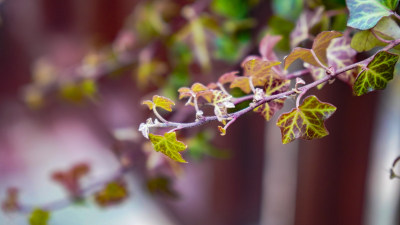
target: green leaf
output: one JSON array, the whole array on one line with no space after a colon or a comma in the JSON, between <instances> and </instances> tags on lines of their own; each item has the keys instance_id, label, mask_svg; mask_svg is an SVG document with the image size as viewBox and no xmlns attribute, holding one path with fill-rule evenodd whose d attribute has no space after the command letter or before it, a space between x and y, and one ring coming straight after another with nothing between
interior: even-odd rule
<instances>
[{"instance_id":1,"label":"green leaf","mask_svg":"<svg viewBox=\"0 0 400 225\"><path fill-rule=\"evenodd\" d=\"M394 10L396 9L398 4L399 0L379 0L382 4L388 7L389 9Z\"/></svg>"},{"instance_id":2,"label":"green leaf","mask_svg":"<svg viewBox=\"0 0 400 225\"><path fill-rule=\"evenodd\" d=\"M43 209L35 208L31 213L29 219L29 224L32 225L46 225L49 223L47 223L50 217L50 212L42 210Z\"/></svg>"},{"instance_id":3,"label":"green leaf","mask_svg":"<svg viewBox=\"0 0 400 225\"><path fill-rule=\"evenodd\" d=\"M362 30L367 30L375 26L382 17L389 16L393 14L392 10L394 10L396 6L398 1L390 0L347 0L347 6L350 12L350 15L347 24L348 26Z\"/></svg>"},{"instance_id":4,"label":"green leaf","mask_svg":"<svg viewBox=\"0 0 400 225\"><path fill-rule=\"evenodd\" d=\"M179 162L186 163L187 163L182 157L180 153L178 152L183 151L188 147L183 143L181 142L176 139L176 134L175 132L171 132L169 133L165 133L164 136L154 135L150 133L149 138L154 148L157 152L160 152L172 159Z\"/></svg>"},{"instance_id":5,"label":"green leaf","mask_svg":"<svg viewBox=\"0 0 400 225\"><path fill-rule=\"evenodd\" d=\"M377 39L370 30L366 30L364 31L360 31L355 34L352 39L351 43L351 47L355 50L359 52L368 51L375 47L379 45L381 45L382 42Z\"/></svg>"},{"instance_id":6,"label":"green leaf","mask_svg":"<svg viewBox=\"0 0 400 225\"><path fill-rule=\"evenodd\" d=\"M273 35L280 35L284 38L277 44L276 48L280 50L287 51L291 50L290 49L290 40L289 36L291 32L294 28L294 24L290 21L280 17L272 15L268 21L268 32Z\"/></svg>"},{"instance_id":7,"label":"green leaf","mask_svg":"<svg viewBox=\"0 0 400 225\"><path fill-rule=\"evenodd\" d=\"M122 181L112 181L105 185L105 187L94 195L96 203L100 206L102 207L106 207L112 205L114 205L120 203L128 197L128 192L126 186L126 184Z\"/></svg>"},{"instance_id":8,"label":"green leaf","mask_svg":"<svg viewBox=\"0 0 400 225\"><path fill-rule=\"evenodd\" d=\"M293 20L297 19L301 12L303 8L303 0L283 0L285 1L279 0L273 0L273 2L272 7L276 15L280 16L284 18Z\"/></svg>"},{"instance_id":9,"label":"green leaf","mask_svg":"<svg viewBox=\"0 0 400 225\"><path fill-rule=\"evenodd\" d=\"M277 122L277 126L280 127L282 136L282 143L285 144L292 142L294 139L299 138L310 140L314 139L321 138L329 134L323 122L327 119L336 111L336 107L332 105L327 103L321 102L314 96L308 96L299 107L292 110L291 112L282 114L279 118Z\"/></svg>"},{"instance_id":10,"label":"green leaf","mask_svg":"<svg viewBox=\"0 0 400 225\"><path fill-rule=\"evenodd\" d=\"M360 96L372 91L385 89L388 82L393 79L393 74L395 66L398 60L399 56L385 51L380 51L382 52L377 53L373 59L361 73L357 77L353 87L353 93L358 96Z\"/></svg>"},{"instance_id":11,"label":"green leaf","mask_svg":"<svg viewBox=\"0 0 400 225\"><path fill-rule=\"evenodd\" d=\"M152 194L158 194L165 195L169 197L176 198L178 197L178 193L172 188L172 183L170 178L162 175L149 179L147 182L147 187L148 191Z\"/></svg>"}]
</instances>

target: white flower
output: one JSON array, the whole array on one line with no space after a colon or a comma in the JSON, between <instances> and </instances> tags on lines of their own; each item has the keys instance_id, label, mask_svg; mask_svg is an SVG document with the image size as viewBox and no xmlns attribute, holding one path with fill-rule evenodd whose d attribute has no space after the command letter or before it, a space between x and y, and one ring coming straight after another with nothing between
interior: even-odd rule
<instances>
[{"instance_id":1,"label":"white flower","mask_svg":"<svg viewBox=\"0 0 400 225\"><path fill-rule=\"evenodd\" d=\"M146 123L141 123L138 130L142 133L145 138L149 139L148 134L149 136L149 128L152 126L150 125L155 125L159 124L158 120L156 119L155 118L155 122L154 124L151 118L148 118L146 121Z\"/></svg>"},{"instance_id":2,"label":"white flower","mask_svg":"<svg viewBox=\"0 0 400 225\"><path fill-rule=\"evenodd\" d=\"M258 88L255 89L254 97L254 101L257 102L263 99L264 97L264 91L262 89Z\"/></svg>"},{"instance_id":3,"label":"white flower","mask_svg":"<svg viewBox=\"0 0 400 225\"><path fill-rule=\"evenodd\" d=\"M143 123L141 123L138 130L143 133L141 134L146 138L148 139L149 137L148 138L149 132L149 128L147 124Z\"/></svg>"}]
</instances>

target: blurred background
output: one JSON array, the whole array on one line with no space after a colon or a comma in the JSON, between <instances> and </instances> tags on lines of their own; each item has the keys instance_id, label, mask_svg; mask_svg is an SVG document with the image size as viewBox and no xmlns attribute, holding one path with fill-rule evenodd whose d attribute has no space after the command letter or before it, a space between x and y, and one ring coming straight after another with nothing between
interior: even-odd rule
<instances>
[{"instance_id":1,"label":"blurred background","mask_svg":"<svg viewBox=\"0 0 400 225\"><path fill-rule=\"evenodd\" d=\"M309 91L323 101L334 104L339 109L326 123L330 135L322 139L310 141L298 140L286 145L281 144L280 130L275 124L278 114L267 124L261 116L251 113L242 117L231 126L226 136L219 137L216 123L197 128L179 131L178 135L189 147L184 156L188 164L173 163L152 150L151 146L137 130L140 124L153 115L140 103L157 93L176 100L175 112L164 115L172 121L193 121L194 111L177 100L178 88L197 82L207 83L216 81L222 74L240 69L241 61L248 55L259 55L258 44L265 33L283 36L275 49L280 59L290 52L290 34L302 16L310 20L309 16L324 11L306 31L312 36L323 30L345 30L347 14L344 1L302 0L275 1L245 0L155 0L151 1L117 0L56 1L50 0L1 0L0 6L0 197L3 201L3 209L0 213L0 224L12 225L27 224L32 210L38 208L51 211L49 224L103 224L128 225L172 224L249 225L257 224L276 225L399 224L400 179L389 179L393 161L400 153L400 80L397 75L385 91L354 97L348 84L338 81L319 90ZM116 180L128 194L109 202L99 200L102 189L107 182ZM56 173L80 167L85 168L82 176L56 175ZM282 112L287 112L294 106L295 100L288 99ZM18 191L18 198L13 200L11 188ZM238 89L231 89L234 96L244 94ZM309 46L310 42L303 40L301 46ZM83 193L86 199L74 199ZM311 77L305 76L307 82L311 81Z\"/></svg>"}]
</instances>

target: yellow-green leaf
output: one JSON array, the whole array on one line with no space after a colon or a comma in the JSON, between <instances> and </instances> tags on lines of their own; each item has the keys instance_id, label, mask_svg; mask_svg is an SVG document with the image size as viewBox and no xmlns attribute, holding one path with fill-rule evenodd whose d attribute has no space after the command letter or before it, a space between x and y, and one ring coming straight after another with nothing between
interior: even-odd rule
<instances>
[{"instance_id":1,"label":"yellow-green leaf","mask_svg":"<svg viewBox=\"0 0 400 225\"><path fill-rule=\"evenodd\" d=\"M155 95L153 97L153 102L155 106L159 107L171 112L172 110L171 106L176 104L172 101L172 100L166 97Z\"/></svg>"},{"instance_id":2,"label":"yellow-green leaf","mask_svg":"<svg viewBox=\"0 0 400 225\"><path fill-rule=\"evenodd\" d=\"M105 187L94 195L95 199L96 202L99 206L104 207L117 204L120 203L128 197L128 191L124 182L119 180L120 181L113 181L106 184Z\"/></svg>"},{"instance_id":3,"label":"yellow-green leaf","mask_svg":"<svg viewBox=\"0 0 400 225\"><path fill-rule=\"evenodd\" d=\"M157 152L160 152L172 159L179 162L186 163L186 161L184 160L179 152L184 150L188 147L183 143L181 142L176 139L176 133L174 132L168 132L170 133L165 133L164 136L154 135L150 133L149 138L154 148Z\"/></svg>"},{"instance_id":4,"label":"yellow-green leaf","mask_svg":"<svg viewBox=\"0 0 400 225\"><path fill-rule=\"evenodd\" d=\"M147 105L150 110L152 110L154 106L154 103L153 102L149 100L146 100L142 102L142 105Z\"/></svg>"},{"instance_id":5,"label":"yellow-green leaf","mask_svg":"<svg viewBox=\"0 0 400 225\"><path fill-rule=\"evenodd\" d=\"M247 77L236 77L231 83L230 88L234 88L236 87L240 88L243 92L247 94L251 92L251 88L249 82L249 78Z\"/></svg>"},{"instance_id":6,"label":"yellow-green leaf","mask_svg":"<svg viewBox=\"0 0 400 225\"><path fill-rule=\"evenodd\" d=\"M294 108L291 112L282 114L279 118L277 122L277 126L281 128L282 139L283 145L292 142L295 138L300 138L308 140L319 138L321 138L329 134L323 122L330 117L335 111L336 107L328 103L321 102L314 96L308 96L298 108Z\"/></svg>"},{"instance_id":7,"label":"yellow-green leaf","mask_svg":"<svg viewBox=\"0 0 400 225\"><path fill-rule=\"evenodd\" d=\"M353 93L358 96L362 95L375 90L380 90L385 89L388 82L393 79L394 68L398 60L399 56L385 51L380 51L382 52L377 53L373 59L361 73L357 77L353 87Z\"/></svg>"},{"instance_id":8,"label":"yellow-green leaf","mask_svg":"<svg viewBox=\"0 0 400 225\"><path fill-rule=\"evenodd\" d=\"M29 224L32 225L47 225L50 217L50 212L42 210L43 209L37 208L31 212L29 219Z\"/></svg>"},{"instance_id":9,"label":"yellow-green leaf","mask_svg":"<svg viewBox=\"0 0 400 225\"><path fill-rule=\"evenodd\" d=\"M281 64L280 62L276 61L264 61L260 59L252 59L244 63L244 75L253 77L253 80L266 78L268 76L275 76L276 78L280 78L280 76L273 71L271 67ZM263 85L264 83L260 84Z\"/></svg>"}]
</instances>

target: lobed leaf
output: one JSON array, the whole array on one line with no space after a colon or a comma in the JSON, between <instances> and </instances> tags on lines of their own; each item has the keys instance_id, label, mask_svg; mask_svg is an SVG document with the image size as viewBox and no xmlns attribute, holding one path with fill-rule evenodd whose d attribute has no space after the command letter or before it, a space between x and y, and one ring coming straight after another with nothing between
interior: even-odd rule
<instances>
[{"instance_id":1,"label":"lobed leaf","mask_svg":"<svg viewBox=\"0 0 400 225\"><path fill-rule=\"evenodd\" d=\"M226 73L221 76L218 80L219 83L224 84L233 82L237 76L238 72L238 71L234 71L232 72Z\"/></svg>"},{"instance_id":2,"label":"lobed leaf","mask_svg":"<svg viewBox=\"0 0 400 225\"><path fill-rule=\"evenodd\" d=\"M128 197L128 191L124 182L122 181L113 181L106 184L105 187L94 195L96 203L101 207L105 207L113 205L120 203Z\"/></svg>"},{"instance_id":3,"label":"lobed leaf","mask_svg":"<svg viewBox=\"0 0 400 225\"><path fill-rule=\"evenodd\" d=\"M388 82L393 79L394 68L398 60L399 56L385 51L380 51L382 52L377 53L370 63L361 72L357 77L353 87L353 93L358 96L360 96L372 91L385 89Z\"/></svg>"},{"instance_id":4,"label":"lobed leaf","mask_svg":"<svg viewBox=\"0 0 400 225\"><path fill-rule=\"evenodd\" d=\"M317 67L322 67L313 56L312 51L313 51L320 62L326 66L327 62L326 50L330 43L332 39L337 38L342 36L342 33L335 31L324 31L317 35L313 43L312 50L298 47L293 49L293 50L284 60L284 68L285 70L296 60L300 58L305 62Z\"/></svg>"},{"instance_id":5,"label":"lobed leaf","mask_svg":"<svg viewBox=\"0 0 400 225\"><path fill-rule=\"evenodd\" d=\"M322 20L321 19L324 9L323 7L319 7L313 11L306 10L302 13L297 21L295 29L294 29L290 35L291 45L292 49L293 48L299 45L302 41L306 40L309 36L309 30Z\"/></svg>"},{"instance_id":6,"label":"lobed leaf","mask_svg":"<svg viewBox=\"0 0 400 225\"><path fill-rule=\"evenodd\" d=\"M237 87L241 89L244 93L249 94L251 92L251 88L249 82L249 78L247 77L236 77L234 81L231 83L230 88L234 88Z\"/></svg>"},{"instance_id":7,"label":"lobed leaf","mask_svg":"<svg viewBox=\"0 0 400 225\"><path fill-rule=\"evenodd\" d=\"M154 103L153 102L149 100L146 100L142 102L142 105L147 105L150 110L152 110L154 106Z\"/></svg>"},{"instance_id":8,"label":"lobed leaf","mask_svg":"<svg viewBox=\"0 0 400 225\"><path fill-rule=\"evenodd\" d=\"M289 55L285 57L284 62L284 69L287 70L290 65L295 61L300 58L301 59L305 62L306 62L317 67L319 67L319 65L318 63L313 56L310 49L301 48L299 47L295 47Z\"/></svg>"},{"instance_id":9,"label":"lobed leaf","mask_svg":"<svg viewBox=\"0 0 400 225\"><path fill-rule=\"evenodd\" d=\"M270 76L264 86L265 97L266 96L268 96L280 93L287 91L290 85L290 80L286 80L276 79L274 77ZM270 120L275 113L283 107L285 99L275 99L275 100L265 103L254 109L254 112L256 112L260 114L268 121Z\"/></svg>"},{"instance_id":10,"label":"lobed leaf","mask_svg":"<svg viewBox=\"0 0 400 225\"><path fill-rule=\"evenodd\" d=\"M259 49L260 55L261 55L263 60L273 61L277 61L278 59L278 58L273 50L276 45L282 38L282 36L278 35L276 36L268 34L266 34L261 41L259 45Z\"/></svg>"},{"instance_id":11,"label":"lobed leaf","mask_svg":"<svg viewBox=\"0 0 400 225\"><path fill-rule=\"evenodd\" d=\"M327 49L327 55L328 65L333 67L336 70L350 65L355 62L355 55L358 53L350 47L351 38L344 36L339 38L333 39ZM344 72L338 75L338 79L339 79L348 84L353 85L357 74L355 69Z\"/></svg>"},{"instance_id":12,"label":"lobed leaf","mask_svg":"<svg viewBox=\"0 0 400 225\"><path fill-rule=\"evenodd\" d=\"M282 136L282 143L285 144L289 143L298 138L309 140L321 138L329 134L323 122L327 119L336 111L336 107L332 105L327 103L321 102L314 96L308 96L299 107L292 110L291 112L282 114L279 118L277 122L277 126L280 127Z\"/></svg>"},{"instance_id":13,"label":"lobed leaf","mask_svg":"<svg viewBox=\"0 0 400 225\"><path fill-rule=\"evenodd\" d=\"M392 15L393 11L396 7L398 1L390 0L347 0L346 3L348 10L349 8L350 15L347 24L348 26L362 30L366 30L370 29L376 25L381 18Z\"/></svg>"},{"instance_id":14,"label":"lobed leaf","mask_svg":"<svg viewBox=\"0 0 400 225\"><path fill-rule=\"evenodd\" d=\"M169 133L165 133L164 136L154 135L150 133L149 138L154 147L155 151L160 152L172 159L179 162L186 163L186 162L182 157L179 152L184 150L188 147L183 143L181 142L176 139L176 134L175 132L171 132Z\"/></svg>"},{"instance_id":15,"label":"lobed leaf","mask_svg":"<svg viewBox=\"0 0 400 225\"><path fill-rule=\"evenodd\" d=\"M340 32L336 31L325 31L318 34L313 43L312 49L315 53L315 54L321 62L325 65L327 65L328 61L327 60L327 54L326 52L328 47L333 39L343 36L344 35Z\"/></svg>"},{"instance_id":16,"label":"lobed leaf","mask_svg":"<svg viewBox=\"0 0 400 225\"><path fill-rule=\"evenodd\" d=\"M13 187L14 188L8 188L7 191L6 198L3 200L2 205L2 210L6 212L10 212L18 210L19 206L19 191L18 189Z\"/></svg>"},{"instance_id":17,"label":"lobed leaf","mask_svg":"<svg viewBox=\"0 0 400 225\"><path fill-rule=\"evenodd\" d=\"M156 106L164 109L170 112L172 111L172 110L171 106L176 104L172 101L172 100L166 97L155 95L153 97L153 102L154 106Z\"/></svg>"},{"instance_id":18,"label":"lobed leaf","mask_svg":"<svg viewBox=\"0 0 400 225\"><path fill-rule=\"evenodd\" d=\"M325 69L321 68L322 67L317 67L307 63L305 63L303 64L305 68L309 69L311 75L314 81L319 80L325 77L326 76L326 72ZM317 86L318 89L320 89L327 83L322 83Z\"/></svg>"},{"instance_id":19,"label":"lobed leaf","mask_svg":"<svg viewBox=\"0 0 400 225\"><path fill-rule=\"evenodd\" d=\"M31 212L29 219L29 224L32 225L47 225L50 217L50 212L42 210L43 209L37 208Z\"/></svg>"},{"instance_id":20,"label":"lobed leaf","mask_svg":"<svg viewBox=\"0 0 400 225\"><path fill-rule=\"evenodd\" d=\"M265 61L258 59L253 59L246 62L245 61L244 68L244 75L247 76L252 76L253 78L260 79L265 78L270 75L277 77L275 78L280 78L280 76L273 71L272 67L280 64L280 62L276 61ZM261 86L265 84L263 83L262 82Z\"/></svg>"}]
</instances>

